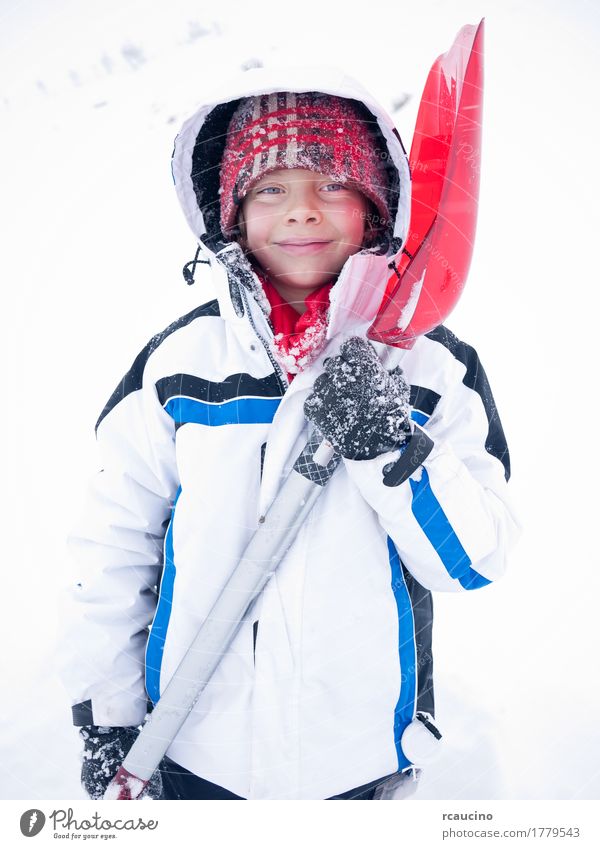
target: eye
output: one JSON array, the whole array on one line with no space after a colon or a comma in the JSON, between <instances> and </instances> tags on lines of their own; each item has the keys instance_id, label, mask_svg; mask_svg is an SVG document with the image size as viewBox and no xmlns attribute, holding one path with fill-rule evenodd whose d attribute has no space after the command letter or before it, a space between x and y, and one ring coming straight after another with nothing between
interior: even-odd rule
<instances>
[{"instance_id":1,"label":"eye","mask_svg":"<svg viewBox=\"0 0 600 849\"><path fill-rule=\"evenodd\" d=\"M347 191L347 187L341 183L329 183L322 187L326 192L334 192L342 190L343 191Z\"/></svg>"},{"instance_id":2,"label":"eye","mask_svg":"<svg viewBox=\"0 0 600 849\"><path fill-rule=\"evenodd\" d=\"M256 194L266 194L279 193L283 190L276 186L265 186L267 187L260 188L256 190Z\"/></svg>"}]
</instances>

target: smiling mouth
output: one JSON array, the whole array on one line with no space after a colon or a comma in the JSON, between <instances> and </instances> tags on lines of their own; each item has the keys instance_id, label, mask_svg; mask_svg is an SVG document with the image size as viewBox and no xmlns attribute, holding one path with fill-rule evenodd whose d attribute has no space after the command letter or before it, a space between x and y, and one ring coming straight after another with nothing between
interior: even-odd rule
<instances>
[{"instance_id":1,"label":"smiling mouth","mask_svg":"<svg viewBox=\"0 0 600 849\"><path fill-rule=\"evenodd\" d=\"M325 248L331 244L331 240L315 240L308 239L304 240L293 240L277 243L277 246L287 253L296 254L308 254L317 252Z\"/></svg>"}]
</instances>

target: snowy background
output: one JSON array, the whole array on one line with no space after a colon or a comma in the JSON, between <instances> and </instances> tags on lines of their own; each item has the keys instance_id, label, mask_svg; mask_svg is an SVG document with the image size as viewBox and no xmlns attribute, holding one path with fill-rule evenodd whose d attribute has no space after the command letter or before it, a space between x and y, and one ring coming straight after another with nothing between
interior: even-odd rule
<instances>
[{"instance_id":1,"label":"snowy background","mask_svg":"<svg viewBox=\"0 0 600 849\"><path fill-rule=\"evenodd\" d=\"M64 544L87 482L98 468L92 426L110 393L148 337L210 296L201 283L188 289L179 272L196 247L177 204L170 177L170 155L176 130L218 76L234 74L243 64L338 64L362 81L394 114L406 147L410 145L421 89L433 59L448 48L458 28L486 16L486 89L481 203L476 251L467 290L447 325L477 348L492 384L511 448L514 495L525 530L506 577L497 585L469 594L436 597L435 644L438 714L447 742L443 758L422 781L418 799L591 799L600 793L600 694L597 677L599 562L597 531L597 310L597 102L599 7L595 2L393 0L353 7L346 2L270 3L107 0L1 0L0 149L3 326L0 338L5 407L1 418L3 558L0 630L0 799L80 799L77 735L71 726L69 702L53 670L58 596L64 582Z\"/></svg>"}]
</instances>

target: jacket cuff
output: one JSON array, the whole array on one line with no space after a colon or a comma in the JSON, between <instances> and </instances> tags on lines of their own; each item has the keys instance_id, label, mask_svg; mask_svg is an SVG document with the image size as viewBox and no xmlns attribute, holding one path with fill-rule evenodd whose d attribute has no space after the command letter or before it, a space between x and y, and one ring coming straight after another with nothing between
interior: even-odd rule
<instances>
[{"instance_id":1,"label":"jacket cuff","mask_svg":"<svg viewBox=\"0 0 600 849\"><path fill-rule=\"evenodd\" d=\"M72 708L73 725L80 727L90 725L110 727L134 727L142 724L148 712L148 703L147 699L132 698L121 704L108 700L97 698L92 703L91 699L75 704Z\"/></svg>"},{"instance_id":2,"label":"jacket cuff","mask_svg":"<svg viewBox=\"0 0 600 849\"><path fill-rule=\"evenodd\" d=\"M72 706L73 726L87 726L94 725L91 700L86 701Z\"/></svg>"},{"instance_id":3,"label":"jacket cuff","mask_svg":"<svg viewBox=\"0 0 600 849\"><path fill-rule=\"evenodd\" d=\"M403 448L400 458L394 462L386 464L383 468L383 482L386 487L397 487L409 478L430 454L434 446L434 442L422 429L415 425L413 434Z\"/></svg>"}]
</instances>

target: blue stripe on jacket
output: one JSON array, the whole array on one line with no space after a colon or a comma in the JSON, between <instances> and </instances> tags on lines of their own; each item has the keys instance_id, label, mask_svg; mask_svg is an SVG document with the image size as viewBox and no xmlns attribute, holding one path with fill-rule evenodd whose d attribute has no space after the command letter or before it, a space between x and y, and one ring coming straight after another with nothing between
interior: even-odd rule
<instances>
[{"instance_id":1,"label":"blue stripe on jacket","mask_svg":"<svg viewBox=\"0 0 600 849\"><path fill-rule=\"evenodd\" d=\"M422 426L426 424L429 420L429 416L418 410L412 409L410 415L413 421Z\"/></svg>"},{"instance_id":2,"label":"blue stripe on jacket","mask_svg":"<svg viewBox=\"0 0 600 849\"><path fill-rule=\"evenodd\" d=\"M169 400L164 409L174 419L177 424L196 423L211 426L216 426L232 424L271 423L282 398L238 398L222 403L209 403L195 399L184 397L174 397Z\"/></svg>"},{"instance_id":3,"label":"blue stripe on jacket","mask_svg":"<svg viewBox=\"0 0 600 849\"><path fill-rule=\"evenodd\" d=\"M429 541L439 556L444 566L452 578L457 579L464 589L476 589L486 585L491 582L471 568L471 561L460 542L432 489L427 471L423 466L421 479L416 481L409 479L413 496L412 501L412 511Z\"/></svg>"},{"instance_id":4,"label":"blue stripe on jacket","mask_svg":"<svg viewBox=\"0 0 600 849\"><path fill-rule=\"evenodd\" d=\"M387 541L390 566L392 578L391 583L398 611L399 633L399 654L401 677L401 688L394 715L394 737L398 760L398 769L402 770L411 764L403 753L400 742L403 731L413 719L415 711L416 687L416 672L417 668L414 621L411 602L402 571L399 556L392 540L388 537Z\"/></svg>"},{"instance_id":5,"label":"blue stripe on jacket","mask_svg":"<svg viewBox=\"0 0 600 849\"><path fill-rule=\"evenodd\" d=\"M164 566L159 593L159 599L146 648L145 668L146 682L146 692L155 705L160 697L160 673L166 636L172 608L174 584L176 570L174 561L173 538L173 525L177 501L181 492L181 486L176 495L168 528L166 533L164 547Z\"/></svg>"}]
</instances>

